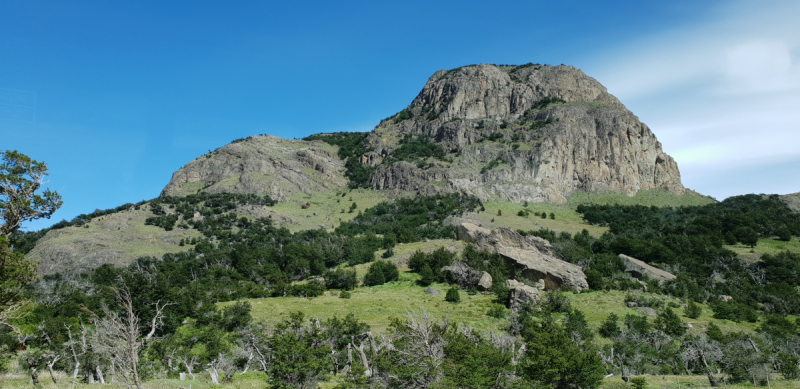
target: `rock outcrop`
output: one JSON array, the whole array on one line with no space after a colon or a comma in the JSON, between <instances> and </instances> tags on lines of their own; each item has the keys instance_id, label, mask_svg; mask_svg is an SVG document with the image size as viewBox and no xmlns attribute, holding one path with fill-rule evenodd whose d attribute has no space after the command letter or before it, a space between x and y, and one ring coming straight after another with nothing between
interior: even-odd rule
<instances>
[{"instance_id":1,"label":"rock outcrop","mask_svg":"<svg viewBox=\"0 0 800 389\"><path fill-rule=\"evenodd\" d=\"M684 192L677 163L663 151L653 132L628 110L597 81L572 66L497 66L483 64L436 72L405 111L408 120L385 120L367 137L367 146L373 149L368 159L370 166L379 165L372 177L373 189L410 191L425 195L446 192L458 192L474 195L484 200L496 196L509 201L550 202L563 203L568 195L577 190L593 193L615 192L633 196L638 190L663 188L677 195ZM398 162L391 165L379 163L381 159L390 156L406 134L429 136L454 159L430 160L425 164ZM503 163L487 168L492 161Z\"/></svg>"},{"instance_id":2,"label":"rock outcrop","mask_svg":"<svg viewBox=\"0 0 800 389\"><path fill-rule=\"evenodd\" d=\"M787 205L789 209L795 212L800 212L800 192L796 193L791 194L781 195L779 198Z\"/></svg>"},{"instance_id":3,"label":"rock outcrop","mask_svg":"<svg viewBox=\"0 0 800 389\"><path fill-rule=\"evenodd\" d=\"M518 312L522 310L528 303L537 304L540 302L541 298L539 290L535 288L514 280L508 280L506 284L510 291L510 307L513 311Z\"/></svg>"},{"instance_id":4,"label":"rock outcrop","mask_svg":"<svg viewBox=\"0 0 800 389\"><path fill-rule=\"evenodd\" d=\"M513 269L519 271L522 277L532 280L543 280L545 290L553 290L566 286L577 290L588 289L588 285L585 275L580 267L561 260L559 255L547 240L533 236L524 236L510 229L501 227L486 233L486 230L469 223L463 223L457 228L459 239L474 243L479 248L501 255Z\"/></svg>"},{"instance_id":5,"label":"rock outcrop","mask_svg":"<svg viewBox=\"0 0 800 389\"><path fill-rule=\"evenodd\" d=\"M676 276L663 270L651 266L640 260L620 253L619 256L624 262L626 267L625 271L633 277L641 280L645 274L651 280L656 280L660 282L670 282L675 280Z\"/></svg>"},{"instance_id":6,"label":"rock outcrop","mask_svg":"<svg viewBox=\"0 0 800 389\"><path fill-rule=\"evenodd\" d=\"M346 185L347 180L344 176L344 161L339 159L336 147L320 141L289 140L265 135L251 137L228 145L194 160L173 174L172 179L162 192L161 196L181 196L196 193L201 190L208 193L252 193L262 195L268 195L277 200L284 201L291 195L298 192L308 193L328 189L335 189Z\"/></svg>"},{"instance_id":7,"label":"rock outcrop","mask_svg":"<svg viewBox=\"0 0 800 389\"><path fill-rule=\"evenodd\" d=\"M445 273L448 281L457 283L461 288L470 288L474 287L480 291L486 291L492 288L492 277L487 272L476 270L464 264L458 264L456 265L441 267L441 271Z\"/></svg>"}]
</instances>

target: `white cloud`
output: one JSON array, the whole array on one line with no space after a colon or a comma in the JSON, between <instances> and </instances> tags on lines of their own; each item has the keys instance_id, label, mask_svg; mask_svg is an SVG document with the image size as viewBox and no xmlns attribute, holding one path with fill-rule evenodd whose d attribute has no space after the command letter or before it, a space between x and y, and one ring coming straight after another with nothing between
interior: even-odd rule
<instances>
[{"instance_id":1,"label":"white cloud","mask_svg":"<svg viewBox=\"0 0 800 389\"><path fill-rule=\"evenodd\" d=\"M797 26L796 15L800 15L800 2L786 1L782 2L742 2L717 9L701 24L664 32L656 36L642 37L591 61L599 65L588 68L587 72L598 79L629 108L651 127L668 152L676 159L683 173L685 186L720 197L728 195L764 191L754 186L770 176L770 165L800 159L800 48L800 30ZM742 180L737 184L726 184L723 191L716 181L701 178L712 172L729 177L732 171L745 169L751 174L759 176L759 180ZM794 187L800 192L800 172L793 177L778 177L785 187Z\"/></svg>"}]
</instances>

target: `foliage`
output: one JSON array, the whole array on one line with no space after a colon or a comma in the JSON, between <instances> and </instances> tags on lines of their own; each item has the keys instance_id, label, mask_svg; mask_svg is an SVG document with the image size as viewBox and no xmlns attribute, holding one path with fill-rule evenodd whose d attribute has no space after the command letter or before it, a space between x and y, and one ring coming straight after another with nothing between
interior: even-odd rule
<instances>
[{"instance_id":1,"label":"foliage","mask_svg":"<svg viewBox=\"0 0 800 389\"><path fill-rule=\"evenodd\" d=\"M432 282L446 282L446 274L442 272L441 268L452 264L455 258L455 254L442 247L432 252L427 254L420 251L415 252L411 257L408 265L411 270L420 274L425 279L430 281L426 285ZM430 270L429 276L427 271Z\"/></svg>"},{"instance_id":2,"label":"foliage","mask_svg":"<svg viewBox=\"0 0 800 389\"><path fill-rule=\"evenodd\" d=\"M621 332L618 324L619 318L615 313L611 313L601 325L597 332L603 337L606 338L612 338L618 336Z\"/></svg>"},{"instance_id":3,"label":"foliage","mask_svg":"<svg viewBox=\"0 0 800 389\"><path fill-rule=\"evenodd\" d=\"M26 260L24 255L19 253L11 252L8 242L5 236L0 235L0 312L19 300L22 289L37 278L36 273L36 264L30 261Z\"/></svg>"},{"instance_id":4,"label":"foliage","mask_svg":"<svg viewBox=\"0 0 800 389\"><path fill-rule=\"evenodd\" d=\"M453 303L457 303L461 301L458 287L455 287L455 286L448 289L445 297L445 301Z\"/></svg>"},{"instance_id":5,"label":"foliage","mask_svg":"<svg viewBox=\"0 0 800 389\"><path fill-rule=\"evenodd\" d=\"M421 160L429 158L435 158L441 160L445 160L446 152L427 135L421 135L414 137L410 134L406 134L400 143L400 147L394 150L382 163L387 165L391 165L399 161L405 161L414 164Z\"/></svg>"},{"instance_id":6,"label":"foliage","mask_svg":"<svg viewBox=\"0 0 800 389\"><path fill-rule=\"evenodd\" d=\"M375 168L362 165L358 158L371 150L364 146L366 138L370 134L367 132L336 132L338 133L310 135L302 140L311 141L318 140L333 145L339 146L338 155L340 159L345 160L345 175L349 180L348 186L353 189L358 188L366 188L370 187L370 178Z\"/></svg>"},{"instance_id":7,"label":"foliage","mask_svg":"<svg viewBox=\"0 0 800 389\"><path fill-rule=\"evenodd\" d=\"M384 235L391 234L395 235L397 243L408 243L427 239L455 238L455 227L443 225L443 220L449 216L456 216L475 209L481 206L480 200L474 197L458 194L442 194L433 196L399 199L395 203L384 202L366 210L348 223L343 223L336 229L336 233L349 236L371 233Z\"/></svg>"},{"instance_id":8,"label":"foliage","mask_svg":"<svg viewBox=\"0 0 800 389\"><path fill-rule=\"evenodd\" d=\"M277 326L274 333L269 340L269 345L272 351L272 362L268 372L271 388L293 388L304 387L317 381L324 374L331 370L332 364L328 357L332 350L326 343L324 334L319 327L305 324L305 318L301 312L291 314L289 319Z\"/></svg>"},{"instance_id":9,"label":"foliage","mask_svg":"<svg viewBox=\"0 0 800 389\"><path fill-rule=\"evenodd\" d=\"M18 230L22 222L43 218L49 218L63 203L60 196L57 192L46 189L40 194L35 193L41 188L48 171L46 163L37 161L17 151L8 150L0 153L0 203L0 235L7 236Z\"/></svg>"},{"instance_id":10,"label":"foliage","mask_svg":"<svg viewBox=\"0 0 800 389\"><path fill-rule=\"evenodd\" d=\"M351 290L358 286L358 282L355 269L345 269L340 267L333 270L329 270L324 273L326 288L331 289Z\"/></svg>"},{"instance_id":11,"label":"foliage","mask_svg":"<svg viewBox=\"0 0 800 389\"><path fill-rule=\"evenodd\" d=\"M371 286L382 285L385 283L395 281L399 278L399 272L396 266L392 263L384 261L376 261L371 264L364 278L364 286Z\"/></svg>"},{"instance_id":12,"label":"foliage","mask_svg":"<svg viewBox=\"0 0 800 389\"><path fill-rule=\"evenodd\" d=\"M686 308L684 312L687 318L695 319L699 318L700 314L701 314L702 310L699 305L695 303L695 302L690 300L688 303Z\"/></svg>"}]
</instances>

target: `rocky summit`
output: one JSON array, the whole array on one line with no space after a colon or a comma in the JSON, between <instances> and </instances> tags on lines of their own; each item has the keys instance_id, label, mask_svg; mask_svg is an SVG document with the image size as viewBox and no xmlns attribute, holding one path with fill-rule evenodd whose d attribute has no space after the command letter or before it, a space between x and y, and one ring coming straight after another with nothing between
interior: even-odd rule
<instances>
[{"instance_id":1,"label":"rocky summit","mask_svg":"<svg viewBox=\"0 0 800 389\"><path fill-rule=\"evenodd\" d=\"M572 66L547 66L543 65L499 66L485 64L435 72L408 108L377 126L367 139L367 145L372 151L361 160L377 167L370 182L374 189L409 191L425 195L442 192L460 192L474 195L484 200L493 197L516 202L522 201L563 203L568 195L577 190L593 193L613 192L633 196L640 190L663 188L676 195L684 192L677 164L662 148L652 131L612 95L597 81ZM414 164L406 161L384 164L409 136L427 136L447 153L447 157Z\"/></svg>"}]
</instances>

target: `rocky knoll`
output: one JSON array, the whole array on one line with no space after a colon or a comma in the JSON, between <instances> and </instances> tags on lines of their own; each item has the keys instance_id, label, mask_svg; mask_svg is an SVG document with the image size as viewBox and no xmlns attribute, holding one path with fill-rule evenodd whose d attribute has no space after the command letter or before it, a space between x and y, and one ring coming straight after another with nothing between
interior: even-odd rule
<instances>
[{"instance_id":1,"label":"rocky knoll","mask_svg":"<svg viewBox=\"0 0 800 389\"><path fill-rule=\"evenodd\" d=\"M463 240L471 242L481 249L500 254L510 266L519 271L522 277L531 280L544 280L544 290L554 290L565 286L577 290L588 289L588 284L585 275L580 267L561 260L553 247L546 240L532 236L524 236L508 228L499 228L492 231L487 234L484 229L469 223L463 223L458 229L458 237Z\"/></svg>"},{"instance_id":2,"label":"rocky knoll","mask_svg":"<svg viewBox=\"0 0 800 389\"><path fill-rule=\"evenodd\" d=\"M663 150L652 131L628 110L597 81L574 67L533 65L513 66L475 65L435 73L407 109L378 125L365 142L373 150L361 160L377 167L371 182L373 189L410 191L425 195L443 192L460 192L475 195L483 199L497 196L504 200L563 203L566 196L577 190L593 193L615 192L633 196L640 190L662 188L676 194L684 193L677 164ZM428 136L448 154L447 158L429 159L420 163L398 162L383 165L383 159L390 157L407 134Z\"/></svg>"},{"instance_id":3,"label":"rocky knoll","mask_svg":"<svg viewBox=\"0 0 800 389\"><path fill-rule=\"evenodd\" d=\"M172 179L162 192L162 196L180 196L195 193L201 190L210 193L252 193L262 195L268 195L277 200L284 201L291 195L298 192L309 193L326 189L335 189L347 184L347 179L343 176L344 162L337 156L336 147L323 142L313 141L290 140L266 135L251 137L228 145L194 160L173 174Z\"/></svg>"}]
</instances>

